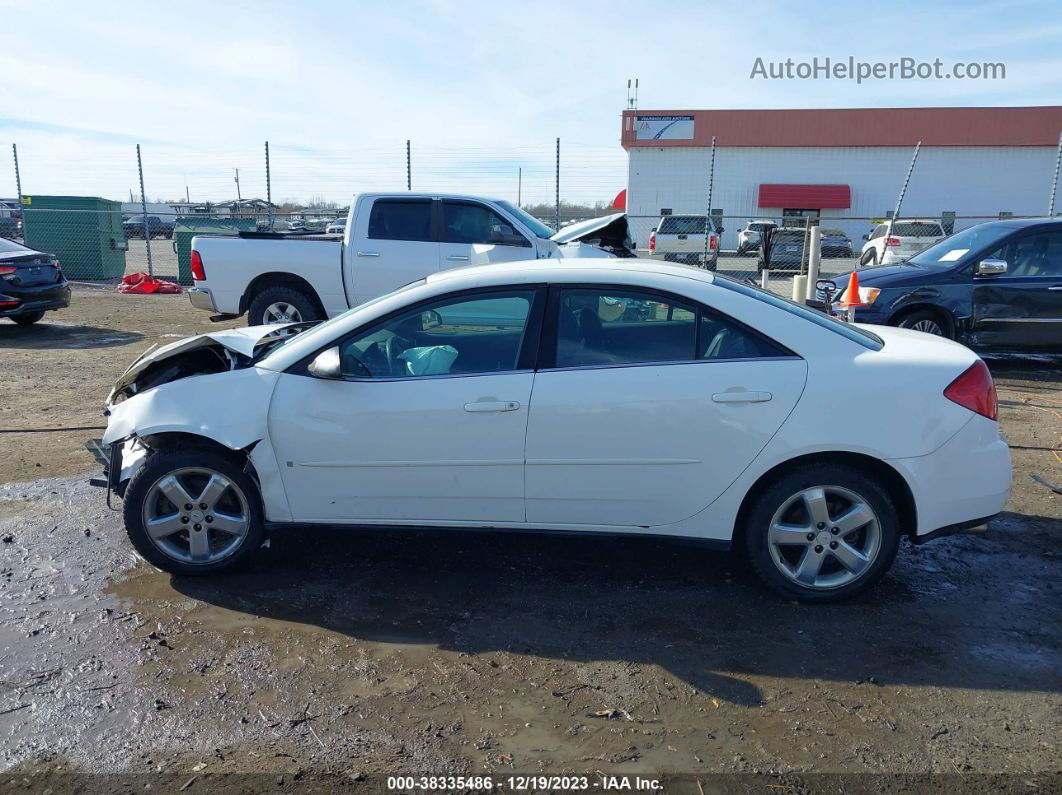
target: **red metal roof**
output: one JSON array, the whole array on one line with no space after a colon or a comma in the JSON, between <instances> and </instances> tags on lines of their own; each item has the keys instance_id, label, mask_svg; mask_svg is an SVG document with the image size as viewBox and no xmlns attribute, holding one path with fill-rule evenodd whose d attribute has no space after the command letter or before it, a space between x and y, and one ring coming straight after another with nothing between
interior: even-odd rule
<instances>
[{"instance_id":1,"label":"red metal roof","mask_svg":"<svg viewBox=\"0 0 1062 795\"><path fill-rule=\"evenodd\" d=\"M1039 106L1035 107L959 107L765 110L640 110L623 112L621 143L625 147L709 146L714 134L717 146L782 147L821 147L912 146L920 140L924 146L1056 146L1062 129L1062 106ZM694 127L692 140L636 140L635 116L694 116Z\"/></svg>"},{"instance_id":2,"label":"red metal roof","mask_svg":"<svg viewBox=\"0 0 1062 795\"><path fill-rule=\"evenodd\" d=\"M850 186L845 184L760 184L758 194L758 207L763 208L841 209L848 209L851 205L851 195Z\"/></svg>"}]
</instances>

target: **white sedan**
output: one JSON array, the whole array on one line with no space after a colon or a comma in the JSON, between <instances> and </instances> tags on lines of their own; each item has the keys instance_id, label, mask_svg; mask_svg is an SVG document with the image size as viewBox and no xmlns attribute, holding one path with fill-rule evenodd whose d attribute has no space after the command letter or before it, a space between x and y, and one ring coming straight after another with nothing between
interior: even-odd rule
<instances>
[{"instance_id":1,"label":"white sedan","mask_svg":"<svg viewBox=\"0 0 1062 795\"><path fill-rule=\"evenodd\" d=\"M889 569L904 534L916 542L981 524L1002 509L1010 487L1010 453L999 435L994 387L986 366L972 351L949 340L908 330L845 324L766 292L701 270L638 259L604 261L569 259L483 266L437 273L316 326L242 328L186 339L144 355L121 377L108 399L109 487L124 498L124 520L133 545L148 561L173 574L209 574L243 562L275 531L309 533L314 525L364 527L526 528L687 537L746 553L765 582L787 595L820 602L848 597L868 587Z\"/></svg>"}]
</instances>

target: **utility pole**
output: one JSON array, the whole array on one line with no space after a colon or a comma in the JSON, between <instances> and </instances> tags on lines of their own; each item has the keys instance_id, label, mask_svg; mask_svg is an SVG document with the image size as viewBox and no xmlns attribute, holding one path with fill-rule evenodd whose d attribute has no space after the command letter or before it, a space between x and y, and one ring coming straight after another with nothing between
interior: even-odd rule
<instances>
[{"instance_id":1,"label":"utility pole","mask_svg":"<svg viewBox=\"0 0 1062 795\"><path fill-rule=\"evenodd\" d=\"M20 174L17 150L17 145L13 143L12 148L13 153L16 184L18 203L18 208L21 215L22 201L22 194Z\"/></svg>"},{"instance_id":2,"label":"utility pole","mask_svg":"<svg viewBox=\"0 0 1062 795\"><path fill-rule=\"evenodd\" d=\"M711 141L711 147L710 164L708 186L707 204L705 226L705 235L703 253L703 267L707 267L709 258L709 245L711 234L711 217L713 194L715 157L716 153L716 139L713 134Z\"/></svg>"},{"instance_id":3,"label":"utility pole","mask_svg":"<svg viewBox=\"0 0 1062 795\"><path fill-rule=\"evenodd\" d=\"M1060 165L1062 165L1062 132L1060 132L1058 148L1056 155L1056 161L1053 179L1051 188L1047 215L1050 217L1054 216L1055 199L1060 169ZM16 161L16 176L17 174L17 159Z\"/></svg>"},{"instance_id":4,"label":"utility pole","mask_svg":"<svg viewBox=\"0 0 1062 795\"><path fill-rule=\"evenodd\" d=\"M144 240L145 238L147 260L148 276L153 278L153 269L151 245L151 233L146 208L146 197L141 156L141 148L138 143L136 146L138 170L139 174Z\"/></svg>"},{"instance_id":5,"label":"utility pole","mask_svg":"<svg viewBox=\"0 0 1062 795\"><path fill-rule=\"evenodd\" d=\"M274 220L273 205L271 201L271 184L270 169L269 142L265 140L265 162L267 190L267 203L269 230L273 232Z\"/></svg>"},{"instance_id":6,"label":"utility pole","mask_svg":"<svg viewBox=\"0 0 1062 795\"><path fill-rule=\"evenodd\" d=\"M411 191L411 143L410 139L407 139L406 144L406 162L407 184L407 191Z\"/></svg>"},{"instance_id":7,"label":"utility pole","mask_svg":"<svg viewBox=\"0 0 1062 795\"><path fill-rule=\"evenodd\" d=\"M559 183L560 179L560 138L556 138L556 165L555 188L555 199L556 203L555 220L555 228L558 232L561 228L560 213L560 187Z\"/></svg>"},{"instance_id":8,"label":"utility pole","mask_svg":"<svg viewBox=\"0 0 1062 795\"><path fill-rule=\"evenodd\" d=\"M237 192L238 203L242 203L242 198L240 190L239 169L235 167L235 178L234 178L236 186Z\"/></svg>"}]
</instances>

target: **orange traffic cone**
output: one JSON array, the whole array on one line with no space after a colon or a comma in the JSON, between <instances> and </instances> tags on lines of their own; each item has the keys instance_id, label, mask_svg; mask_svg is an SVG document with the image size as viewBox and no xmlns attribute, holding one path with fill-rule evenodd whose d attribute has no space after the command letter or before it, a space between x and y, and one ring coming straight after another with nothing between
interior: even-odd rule
<instances>
[{"instance_id":1,"label":"orange traffic cone","mask_svg":"<svg viewBox=\"0 0 1062 795\"><path fill-rule=\"evenodd\" d=\"M852 271L848 285L838 304L840 306L851 308L867 305L860 299L859 286L859 279L856 271Z\"/></svg>"}]
</instances>

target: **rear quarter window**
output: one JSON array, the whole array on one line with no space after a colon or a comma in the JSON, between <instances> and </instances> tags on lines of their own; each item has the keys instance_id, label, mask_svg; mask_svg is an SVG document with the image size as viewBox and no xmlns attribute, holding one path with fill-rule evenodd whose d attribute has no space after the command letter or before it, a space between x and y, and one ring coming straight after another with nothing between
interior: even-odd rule
<instances>
[{"instance_id":1,"label":"rear quarter window","mask_svg":"<svg viewBox=\"0 0 1062 795\"><path fill-rule=\"evenodd\" d=\"M880 351L884 346L884 341L875 334L855 327L847 323L805 306L782 298L762 289L744 284L716 274L713 283L721 287L758 300L790 313L840 335L871 350Z\"/></svg>"}]
</instances>

